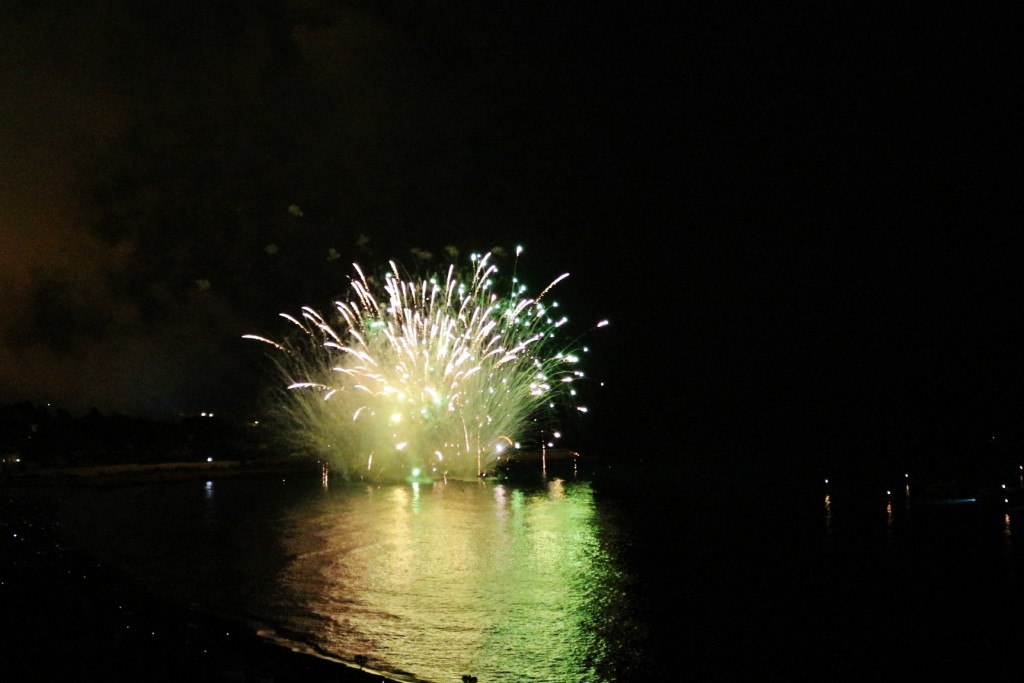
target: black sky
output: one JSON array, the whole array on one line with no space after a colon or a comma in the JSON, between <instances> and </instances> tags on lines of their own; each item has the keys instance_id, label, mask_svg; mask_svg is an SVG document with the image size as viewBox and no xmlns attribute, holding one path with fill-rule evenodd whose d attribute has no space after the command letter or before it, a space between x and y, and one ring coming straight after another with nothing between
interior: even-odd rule
<instances>
[{"instance_id":1,"label":"black sky","mask_svg":"<svg viewBox=\"0 0 1024 683\"><path fill-rule=\"evenodd\" d=\"M277 312L328 303L342 288L352 261L410 260L409 248L526 246L521 266L536 282L570 271L560 295L580 326L610 317L613 325L593 338L589 373L608 382L592 408L601 442L658 448L765 448L858 454L966 450L995 434L1017 444L1023 402L1020 168L1018 25L992 13L764 9L743 12L714 4L630 3L609 10L563 3L389 3L280 0L208 3L203 9L172 2L94 1L81 3L21 2L0 13L0 228L3 234L0 398L160 416L246 407L256 367L241 334L274 331Z\"/></svg>"}]
</instances>

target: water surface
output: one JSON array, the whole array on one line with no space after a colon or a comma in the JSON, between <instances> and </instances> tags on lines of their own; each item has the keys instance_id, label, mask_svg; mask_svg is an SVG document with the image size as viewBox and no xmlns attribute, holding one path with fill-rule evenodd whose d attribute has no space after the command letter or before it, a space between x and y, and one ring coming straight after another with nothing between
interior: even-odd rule
<instances>
[{"instance_id":1,"label":"water surface","mask_svg":"<svg viewBox=\"0 0 1024 683\"><path fill-rule=\"evenodd\" d=\"M364 654L372 667L401 678L441 683L474 674L481 681L644 681L677 677L710 678L747 672L751 666L806 679L835 669L869 675L883 670L918 678L929 666L943 674L952 663L993 672L1006 662L1024 600L1024 554L1018 541L1024 510L970 502L923 500L907 487L851 489L799 476L764 477L727 468L625 471L617 466L589 477L552 477L517 483L483 482L367 487L304 477L239 479L79 491L66 500L63 511L74 537L160 594L247 621L291 645L349 661Z\"/></svg>"},{"instance_id":2,"label":"water surface","mask_svg":"<svg viewBox=\"0 0 1024 683\"><path fill-rule=\"evenodd\" d=\"M588 482L552 478L525 486L486 482L381 486L343 485L299 478L211 481L84 492L67 505L80 539L154 590L207 609L248 619L276 638L348 661L365 654L371 667L403 677L431 681L457 680L467 672L487 681L599 681L623 678L643 652L643 627L635 610L633 577L619 559L615 509L601 509Z\"/></svg>"}]
</instances>

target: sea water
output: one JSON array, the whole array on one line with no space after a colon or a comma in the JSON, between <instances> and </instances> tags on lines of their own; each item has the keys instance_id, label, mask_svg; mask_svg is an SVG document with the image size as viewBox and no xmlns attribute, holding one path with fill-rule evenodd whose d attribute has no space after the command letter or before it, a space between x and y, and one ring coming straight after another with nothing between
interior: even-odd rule
<instances>
[{"instance_id":1,"label":"sea water","mask_svg":"<svg viewBox=\"0 0 1024 683\"><path fill-rule=\"evenodd\" d=\"M482 681L641 681L666 676L722 675L755 666L795 675L818 675L833 669L917 673L931 661L997 667L1013 636L1004 625L1022 606L1020 531L1024 512L960 500L917 500L910 489L852 493L805 478L730 481L728 468L666 477L611 471L589 476L542 476L518 482L449 482L372 486L307 476L245 478L75 491L61 510L73 538L157 594L251 623L267 637L291 647L351 661L365 655L369 666L405 680L458 681L463 674Z\"/></svg>"},{"instance_id":2,"label":"sea water","mask_svg":"<svg viewBox=\"0 0 1024 683\"><path fill-rule=\"evenodd\" d=\"M590 483L553 477L523 486L480 481L373 486L288 477L180 483L79 492L63 511L79 541L163 596L257 624L265 635L288 645L351 661L365 655L369 666L402 678L431 681L457 680L466 673L487 681L597 681L621 679L645 661L644 625L636 608L637 576L620 558L616 511L597 505Z\"/></svg>"}]
</instances>

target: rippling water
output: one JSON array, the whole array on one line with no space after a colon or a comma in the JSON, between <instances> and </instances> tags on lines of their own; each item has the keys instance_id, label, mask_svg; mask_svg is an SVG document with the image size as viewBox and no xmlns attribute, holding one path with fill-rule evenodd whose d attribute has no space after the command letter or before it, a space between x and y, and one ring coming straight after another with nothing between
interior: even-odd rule
<instances>
[{"instance_id":1,"label":"rippling water","mask_svg":"<svg viewBox=\"0 0 1024 683\"><path fill-rule=\"evenodd\" d=\"M451 681L468 672L486 681L597 681L621 679L643 658L643 626L634 610L636 589L617 552L616 510L599 507L589 483L553 478L532 486L477 482L374 487L340 485L304 480L233 480L87 492L70 504L82 540L159 592L258 623L289 643L348 660L366 654L371 668L425 681Z\"/></svg>"},{"instance_id":2,"label":"rippling water","mask_svg":"<svg viewBox=\"0 0 1024 683\"><path fill-rule=\"evenodd\" d=\"M517 484L485 482L373 487L340 485L310 477L215 481L75 492L65 503L64 515L77 539L160 594L249 621L291 646L347 660L365 654L371 667L400 678L441 683L474 674L481 681L636 681L740 675L752 666L804 679L835 669L869 676L882 670L917 680L926 668L945 674L952 663L990 671L1012 651L1012 630L1024 608L1024 557L1016 540L1024 511L956 501L921 501L907 490L826 490L806 477L765 478L721 468L627 475L614 468L596 479L552 478Z\"/></svg>"}]
</instances>

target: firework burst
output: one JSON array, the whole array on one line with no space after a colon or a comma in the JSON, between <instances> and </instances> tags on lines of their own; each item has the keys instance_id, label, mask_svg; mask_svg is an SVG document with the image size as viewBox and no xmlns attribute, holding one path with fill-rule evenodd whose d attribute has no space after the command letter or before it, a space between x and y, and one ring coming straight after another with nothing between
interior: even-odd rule
<instances>
[{"instance_id":1,"label":"firework burst","mask_svg":"<svg viewBox=\"0 0 1024 683\"><path fill-rule=\"evenodd\" d=\"M578 365L583 347L561 344L558 334L568 318L557 314L558 302L546 303L546 294L569 274L556 278L537 297L528 297L526 287L513 276L507 295L494 291L498 270L490 253L472 258L470 269L461 272L452 264L443 276L408 277L393 260L382 279L368 278L356 264L348 300L335 302L336 320L330 322L314 309L305 306L298 316L281 314L298 329L288 340L280 343L255 335L244 336L272 345L280 353L276 362L287 387L280 404L295 437L345 476L381 480L401 480L417 469L431 476L466 478L492 473L503 451L529 436L532 428L563 407L587 410L575 402L574 383L584 376Z\"/></svg>"}]
</instances>

